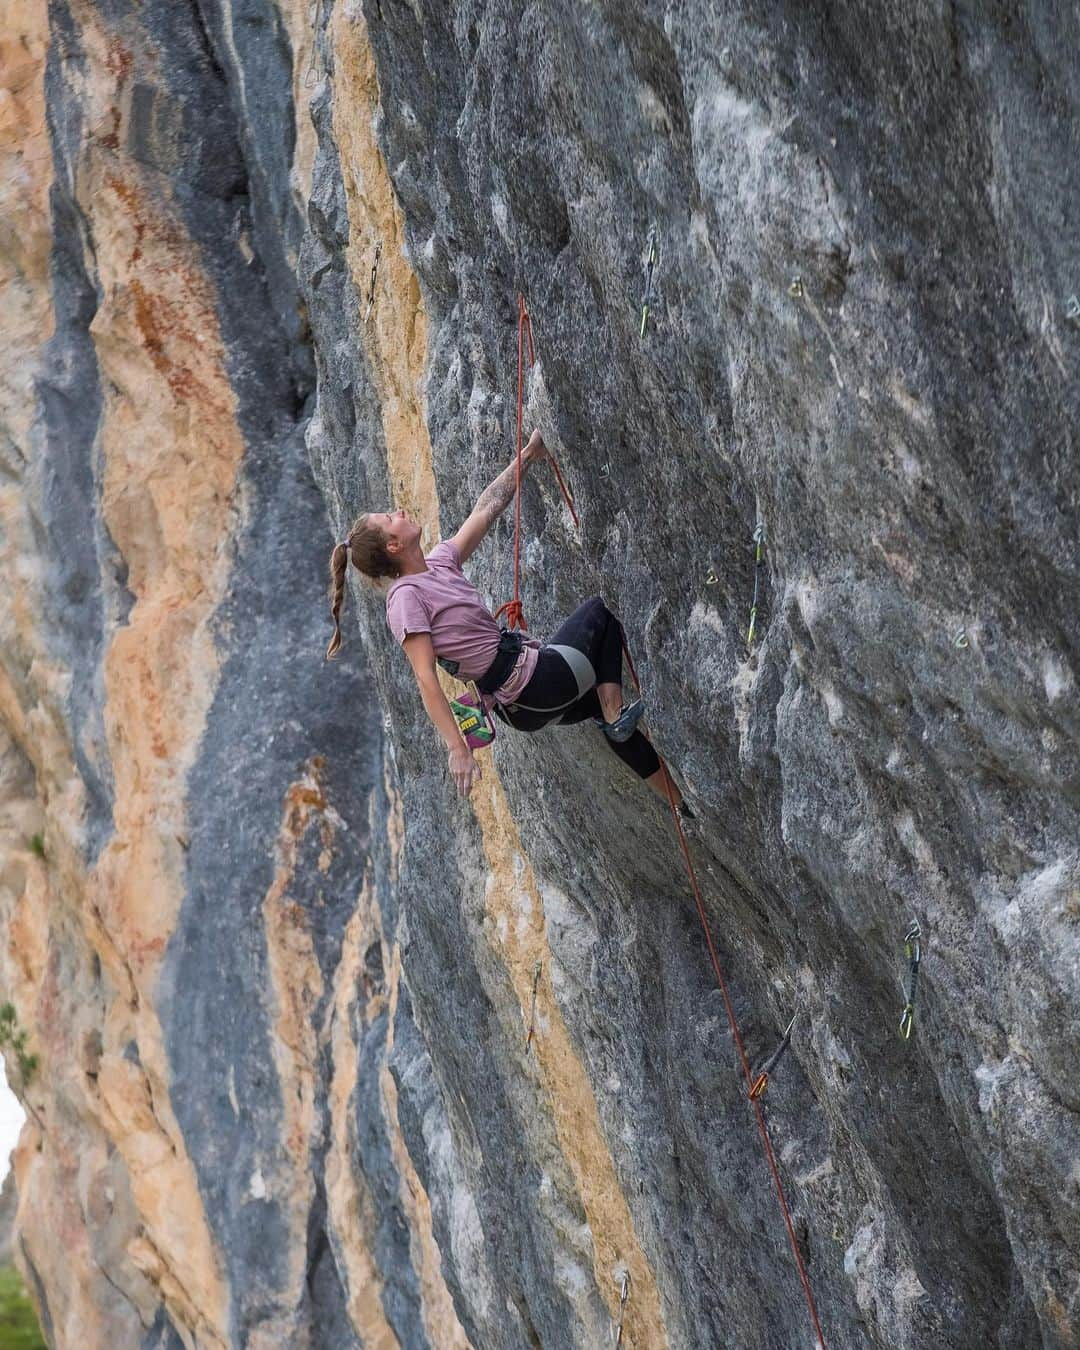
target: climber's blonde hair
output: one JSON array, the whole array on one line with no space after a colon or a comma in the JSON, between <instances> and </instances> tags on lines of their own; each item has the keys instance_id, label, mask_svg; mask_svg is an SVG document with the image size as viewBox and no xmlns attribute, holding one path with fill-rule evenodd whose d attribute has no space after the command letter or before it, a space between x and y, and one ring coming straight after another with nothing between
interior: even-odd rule
<instances>
[{"instance_id":1,"label":"climber's blonde hair","mask_svg":"<svg viewBox=\"0 0 1080 1350\"><path fill-rule=\"evenodd\" d=\"M398 577L400 567L387 549L385 532L373 522L372 513L364 513L355 520L344 541L335 545L330 557L330 571L331 579L329 596L334 625L334 633L326 653L326 659L332 659L341 648L340 612L344 596L346 575L350 552L354 564L362 574L375 581L388 577Z\"/></svg>"}]
</instances>

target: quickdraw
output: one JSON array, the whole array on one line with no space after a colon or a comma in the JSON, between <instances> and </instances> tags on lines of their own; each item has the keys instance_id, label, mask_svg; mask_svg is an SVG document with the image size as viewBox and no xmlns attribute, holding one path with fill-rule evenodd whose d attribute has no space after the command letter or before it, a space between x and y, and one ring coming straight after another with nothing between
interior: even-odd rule
<instances>
[{"instance_id":1,"label":"quickdraw","mask_svg":"<svg viewBox=\"0 0 1080 1350\"><path fill-rule=\"evenodd\" d=\"M645 292L643 302L640 329L641 340L645 338L648 319L650 312L653 294L653 282L654 272L658 259L656 237L657 233L655 225L650 228L647 244L646 277Z\"/></svg>"},{"instance_id":2,"label":"quickdraw","mask_svg":"<svg viewBox=\"0 0 1080 1350\"><path fill-rule=\"evenodd\" d=\"M535 1034L537 996L538 986L542 969L542 964L538 960L533 967L530 1019L528 1031L525 1043L525 1050L528 1051Z\"/></svg>"},{"instance_id":3,"label":"quickdraw","mask_svg":"<svg viewBox=\"0 0 1080 1350\"><path fill-rule=\"evenodd\" d=\"M779 1046L767 1060L760 1070L751 1087L749 1093L751 1100L757 1100L762 1097L768 1085L770 1075L774 1073L790 1044L792 1030L797 1016L797 1012L792 1017L787 1027Z\"/></svg>"},{"instance_id":4,"label":"quickdraw","mask_svg":"<svg viewBox=\"0 0 1080 1350\"><path fill-rule=\"evenodd\" d=\"M759 522L756 527L752 537L755 547L754 588L747 637L747 647L752 647L755 636L758 611L760 576L761 564L763 560L765 543L765 528L763 523Z\"/></svg>"},{"instance_id":5,"label":"quickdraw","mask_svg":"<svg viewBox=\"0 0 1080 1350\"><path fill-rule=\"evenodd\" d=\"M914 1007L921 957L921 929L917 920L913 920L905 936L904 945L904 953L909 963L910 972L906 1003L899 1024L900 1037L905 1040L909 1040L913 1031Z\"/></svg>"},{"instance_id":6,"label":"quickdraw","mask_svg":"<svg viewBox=\"0 0 1080 1350\"><path fill-rule=\"evenodd\" d=\"M620 1293L619 1314L615 1337L615 1347L621 1347L623 1339L625 1309L628 1301L630 1289L630 1277L628 1271L623 1270L617 1278L620 1283Z\"/></svg>"},{"instance_id":7,"label":"quickdraw","mask_svg":"<svg viewBox=\"0 0 1080 1350\"><path fill-rule=\"evenodd\" d=\"M383 243L380 240L376 242L374 258L371 270L368 294L364 318L365 323L369 320L374 306L376 284Z\"/></svg>"}]
</instances>

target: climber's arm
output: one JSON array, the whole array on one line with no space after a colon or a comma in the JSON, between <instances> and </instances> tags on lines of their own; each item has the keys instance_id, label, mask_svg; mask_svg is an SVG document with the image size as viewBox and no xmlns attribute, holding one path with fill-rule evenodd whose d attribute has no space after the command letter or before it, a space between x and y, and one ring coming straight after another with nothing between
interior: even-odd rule
<instances>
[{"instance_id":1,"label":"climber's arm","mask_svg":"<svg viewBox=\"0 0 1080 1350\"><path fill-rule=\"evenodd\" d=\"M480 769L462 735L437 676L435 658L430 632L408 634L404 641L404 649L415 676L427 714L446 745L449 758L449 768L459 789L467 795L470 791L473 779L480 777Z\"/></svg>"},{"instance_id":2,"label":"climber's arm","mask_svg":"<svg viewBox=\"0 0 1080 1350\"><path fill-rule=\"evenodd\" d=\"M456 547L462 563L473 553L496 519L513 499L516 488L516 457L499 476L491 482L478 499L471 513L451 541ZM547 457L547 451L539 432L535 430L522 453L522 467L524 472L534 461Z\"/></svg>"}]
</instances>

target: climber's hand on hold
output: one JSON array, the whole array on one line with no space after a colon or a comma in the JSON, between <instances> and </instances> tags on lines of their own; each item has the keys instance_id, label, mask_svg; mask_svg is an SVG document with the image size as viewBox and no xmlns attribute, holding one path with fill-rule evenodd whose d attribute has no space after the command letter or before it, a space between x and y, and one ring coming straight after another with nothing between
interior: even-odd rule
<instances>
[{"instance_id":1,"label":"climber's hand on hold","mask_svg":"<svg viewBox=\"0 0 1080 1350\"><path fill-rule=\"evenodd\" d=\"M527 444L523 449L522 454L523 460L529 464L548 459L548 450L538 429L534 429Z\"/></svg>"},{"instance_id":2,"label":"climber's hand on hold","mask_svg":"<svg viewBox=\"0 0 1080 1350\"><path fill-rule=\"evenodd\" d=\"M472 750L463 741L449 750L448 761L449 770L459 790L466 796L470 793L474 779L479 780L482 776L479 764L475 761Z\"/></svg>"}]
</instances>

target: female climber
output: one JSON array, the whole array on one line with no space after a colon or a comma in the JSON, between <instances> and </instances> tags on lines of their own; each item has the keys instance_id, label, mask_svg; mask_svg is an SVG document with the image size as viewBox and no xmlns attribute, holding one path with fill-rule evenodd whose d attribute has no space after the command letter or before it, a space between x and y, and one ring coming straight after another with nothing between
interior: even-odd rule
<instances>
[{"instance_id":1,"label":"female climber","mask_svg":"<svg viewBox=\"0 0 1080 1350\"><path fill-rule=\"evenodd\" d=\"M361 514L331 554L331 610L336 629L325 656L332 658L341 647L340 615L349 552L358 571L373 580L392 577L386 599L387 622L410 662L427 714L447 746L450 773L461 792L467 795L480 772L434 670L437 660L453 675L476 684L487 708L509 727L531 733L551 723L566 725L592 719L599 724L611 749L665 799L664 771L651 744L637 727L642 711L641 699L626 707L622 700L622 628L599 596L584 601L545 643L499 625L461 569L516 493L516 460L486 487L459 531L424 555L420 547L421 528L402 510ZM522 471L548 456L540 432L534 431L522 453ZM689 815L673 782L675 802Z\"/></svg>"}]
</instances>

